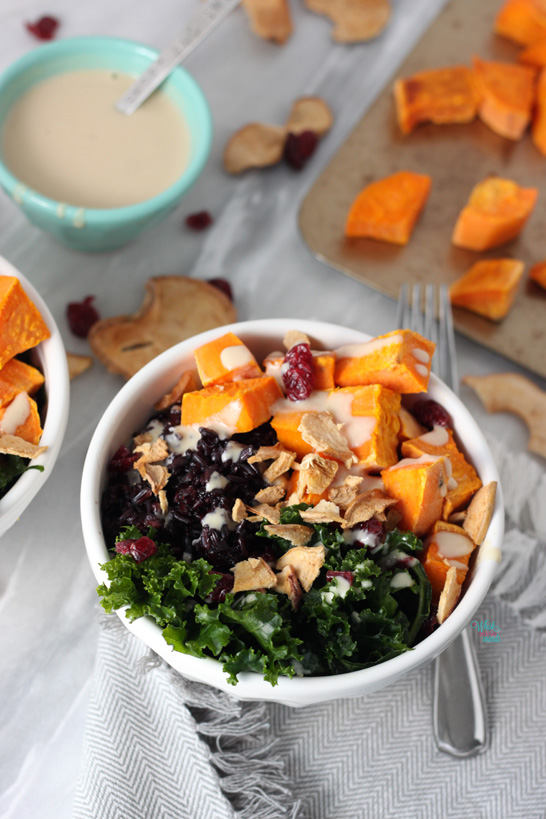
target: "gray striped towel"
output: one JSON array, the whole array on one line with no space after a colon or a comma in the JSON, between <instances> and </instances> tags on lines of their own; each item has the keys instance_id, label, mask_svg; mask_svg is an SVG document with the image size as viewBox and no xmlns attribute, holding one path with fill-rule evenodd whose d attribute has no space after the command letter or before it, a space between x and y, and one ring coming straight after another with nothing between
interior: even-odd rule
<instances>
[{"instance_id":1,"label":"gray striped towel","mask_svg":"<svg viewBox=\"0 0 546 819\"><path fill-rule=\"evenodd\" d=\"M397 684L367 697L328 703L297 710L273 704L239 703L234 697L182 679L124 628L117 618L104 616L74 809L74 819L272 819L291 817L295 819L439 819L543 819L546 815L546 553L546 472L531 456L508 454L498 442L490 442L500 471L506 498L508 524L502 560L491 591L475 620L494 622L501 642L485 643L479 630L473 629L488 704L492 741L488 752L469 760L455 760L436 750L431 735L431 668L418 669Z\"/></svg>"}]
</instances>

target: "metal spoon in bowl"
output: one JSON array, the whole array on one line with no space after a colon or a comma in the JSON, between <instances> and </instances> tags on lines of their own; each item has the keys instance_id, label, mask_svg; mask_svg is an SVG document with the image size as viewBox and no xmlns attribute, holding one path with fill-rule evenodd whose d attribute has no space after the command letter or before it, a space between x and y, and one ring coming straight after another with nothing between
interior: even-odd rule
<instances>
[{"instance_id":1,"label":"metal spoon in bowl","mask_svg":"<svg viewBox=\"0 0 546 819\"><path fill-rule=\"evenodd\" d=\"M187 24L172 43L161 52L158 57L137 79L121 98L116 102L115 106L118 111L126 115L132 115L142 103L150 96L169 74L189 56L228 15L236 6L240 4L241 0L207 0L209 1L196 11Z\"/></svg>"}]
</instances>

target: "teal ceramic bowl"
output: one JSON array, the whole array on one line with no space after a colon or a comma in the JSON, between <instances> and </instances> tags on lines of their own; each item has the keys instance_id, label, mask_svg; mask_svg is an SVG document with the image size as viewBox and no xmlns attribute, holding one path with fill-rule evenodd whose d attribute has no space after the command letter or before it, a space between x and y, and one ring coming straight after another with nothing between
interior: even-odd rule
<instances>
[{"instance_id":1,"label":"teal ceramic bowl","mask_svg":"<svg viewBox=\"0 0 546 819\"><path fill-rule=\"evenodd\" d=\"M158 195L135 205L109 209L80 208L59 203L34 191L15 178L4 164L0 155L0 185L23 212L30 222L49 232L62 243L74 249L84 251L104 251L130 242L143 230L161 221L175 208L202 171L209 155L212 137L212 128L210 112L206 99L194 79L183 68L176 68L162 86L162 91L177 105L189 128L191 144L190 158L186 169L174 184ZM59 41L38 47L11 65L0 77L0 134L8 111L18 98L36 83L55 75L77 70L96 69L107 69L136 76L143 72L157 56L157 52L149 47L123 39L104 37L79 37Z\"/></svg>"}]
</instances>

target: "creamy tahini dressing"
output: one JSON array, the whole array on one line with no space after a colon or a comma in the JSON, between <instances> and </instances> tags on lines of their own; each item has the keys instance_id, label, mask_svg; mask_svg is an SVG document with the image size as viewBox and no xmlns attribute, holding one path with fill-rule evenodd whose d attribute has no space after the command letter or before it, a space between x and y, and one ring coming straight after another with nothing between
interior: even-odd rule
<instances>
[{"instance_id":1,"label":"creamy tahini dressing","mask_svg":"<svg viewBox=\"0 0 546 819\"><path fill-rule=\"evenodd\" d=\"M220 354L220 360L223 367L228 371L230 371L246 367L255 363L254 357L248 348L244 345L233 345L223 349Z\"/></svg>"},{"instance_id":2,"label":"creamy tahini dressing","mask_svg":"<svg viewBox=\"0 0 546 819\"><path fill-rule=\"evenodd\" d=\"M438 531L433 537L438 549L438 553L444 558L448 559L461 557L470 554L473 548L473 544L469 537L454 532L446 531Z\"/></svg>"},{"instance_id":3,"label":"creamy tahini dressing","mask_svg":"<svg viewBox=\"0 0 546 819\"><path fill-rule=\"evenodd\" d=\"M351 344L340 347L334 351L337 360L356 357L358 358L366 356L376 352L387 346L394 344L403 342L403 337L399 333L386 338L381 338L371 339L370 341L358 344Z\"/></svg>"},{"instance_id":4,"label":"creamy tahini dressing","mask_svg":"<svg viewBox=\"0 0 546 819\"><path fill-rule=\"evenodd\" d=\"M11 435L14 435L17 429L25 423L30 413L31 408L29 398L26 392L21 392L13 399L6 409L3 416L0 421L0 432Z\"/></svg>"},{"instance_id":5,"label":"creamy tahini dressing","mask_svg":"<svg viewBox=\"0 0 546 819\"><path fill-rule=\"evenodd\" d=\"M417 440L430 445L440 447L447 445L449 441L449 436L446 428L439 425L435 425L432 431L426 433L420 436Z\"/></svg>"},{"instance_id":6,"label":"creamy tahini dressing","mask_svg":"<svg viewBox=\"0 0 546 819\"><path fill-rule=\"evenodd\" d=\"M164 93L156 92L130 117L116 111L113 104L135 80L130 76L106 70L83 70L56 75L36 84L13 105L6 118L2 135L2 157L9 170L28 187L58 202L82 208L114 208L136 204L157 195L172 185L181 175L188 164L191 146L189 130L177 107ZM81 221L86 218L82 210Z\"/></svg>"},{"instance_id":7,"label":"creamy tahini dressing","mask_svg":"<svg viewBox=\"0 0 546 819\"><path fill-rule=\"evenodd\" d=\"M324 391L318 390L313 392L310 398L294 402L284 398L278 399L273 406L272 410L274 414L278 412L330 412L333 416L336 423L341 425L341 432L346 438L350 448L358 447L370 440L377 424L377 418L370 416L352 416L352 407L354 396L353 392L340 390Z\"/></svg>"}]
</instances>

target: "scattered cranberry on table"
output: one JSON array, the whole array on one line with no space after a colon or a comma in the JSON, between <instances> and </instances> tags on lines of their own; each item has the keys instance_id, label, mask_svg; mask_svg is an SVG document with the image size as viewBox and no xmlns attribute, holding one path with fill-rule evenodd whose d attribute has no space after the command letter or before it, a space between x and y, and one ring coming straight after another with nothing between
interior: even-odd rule
<instances>
[{"instance_id":1,"label":"scattered cranberry on table","mask_svg":"<svg viewBox=\"0 0 546 819\"><path fill-rule=\"evenodd\" d=\"M99 314L92 303L96 297L88 296L81 302L72 302L67 305L67 319L71 330L73 334L79 337L86 338L91 328L100 318Z\"/></svg>"},{"instance_id":2,"label":"scattered cranberry on table","mask_svg":"<svg viewBox=\"0 0 546 819\"><path fill-rule=\"evenodd\" d=\"M48 41L53 39L60 23L58 19L47 15L40 18L35 23L25 23L26 29L35 37L40 40Z\"/></svg>"},{"instance_id":3,"label":"scattered cranberry on table","mask_svg":"<svg viewBox=\"0 0 546 819\"><path fill-rule=\"evenodd\" d=\"M222 278L207 279L208 283L212 285L226 294L230 300L233 301L233 294L232 289L230 283L226 279Z\"/></svg>"},{"instance_id":4,"label":"scattered cranberry on table","mask_svg":"<svg viewBox=\"0 0 546 819\"><path fill-rule=\"evenodd\" d=\"M308 130L298 134L290 133L287 135L283 155L284 160L293 168L298 171L302 169L315 151L318 143L318 138L315 132Z\"/></svg>"},{"instance_id":5,"label":"scattered cranberry on table","mask_svg":"<svg viewBox=\"0 0 546 819\"><path fill-rule=\"evenodd\" d=\"M186 225L191 229L199 232L204 230L210 226L213 222L213 218L209 212L205 210L188 215L185 220Z\"/></svg>"}]
</instances>

